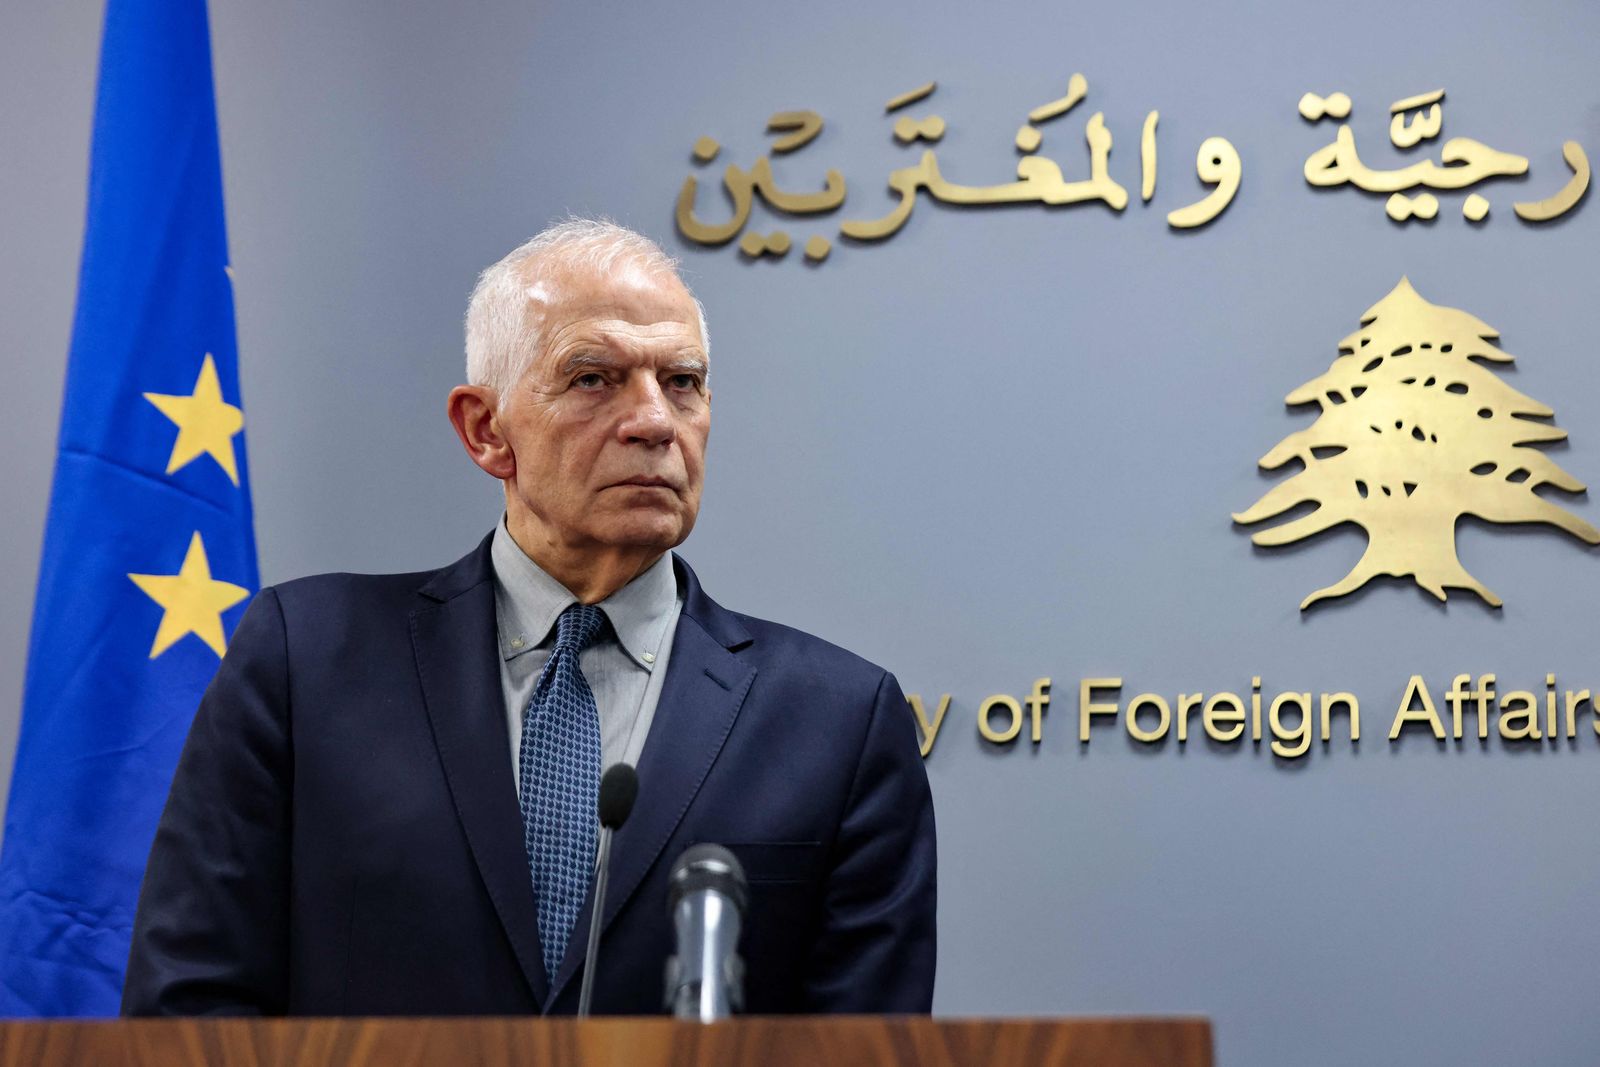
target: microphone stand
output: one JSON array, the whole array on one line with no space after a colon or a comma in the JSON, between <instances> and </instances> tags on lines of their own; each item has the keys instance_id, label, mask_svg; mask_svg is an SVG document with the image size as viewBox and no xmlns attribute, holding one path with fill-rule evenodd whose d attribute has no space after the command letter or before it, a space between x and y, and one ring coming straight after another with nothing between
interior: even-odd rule
<instances>
[{"instance_id":1,"label":"microphone stand","mask_svg":"<svg viewBox=\"0 0 1600 1067\"><path fill-rule=\"evenodd\" d=\"M597 797L597 814L600 827L598 868L591 905L591 915L580 994L578 1018L586 1018L590 1014L593 986L607 887L610 854L614 832L625 823L637 798L638 778L635 769L625 762L611 766L602 777Z\"/></svg>"},{"instance_id":2,"label":"microphone stand","mask_svg":"<svg viewBox=\"0 0 1600 1067\"><path fill-rule=\"evenodd\" d=\"M602 826L600 838L599 861L592 907L577 1017L583 1019L589 1016L592 997L593 980L596 966L603 910L606 892L612 829Z\"/></svg>"}]
</instances>

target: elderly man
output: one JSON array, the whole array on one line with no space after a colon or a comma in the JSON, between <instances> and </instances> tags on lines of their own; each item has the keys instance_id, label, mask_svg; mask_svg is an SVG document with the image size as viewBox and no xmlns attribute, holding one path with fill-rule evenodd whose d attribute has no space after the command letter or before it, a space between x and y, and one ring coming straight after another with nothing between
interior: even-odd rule
<instances>
[{"instance_id":1,"label":"elderly man","mask_svg":"<svg viewBox=\"0 0 1600 1067\"><path fill-rule=\"evenodd\" d=\"M740 856L751 886L742 942L749 1012L929 1011L935 961L935 849L932 803L904 697L891 674L815 637L718 606L672 549L689 535L698 511L711 412L704 316L667 256L649 240L611 224L573 221L547 230L483 273L467 314L468 383L449 394L448 417L473 462L504 485L504 521L466 558L431 574L311 577L263 590L246 613L195 719L152 850L135 926L123 1002L127 1013L478 1014L574 1011L587 941L599 769L615 761L636 763L641 787L633 814L614 842L594 986L596 1011L637 1014L661 1011L663 963L672 950L665 886L671 862L693 842L721 842Z\"/></svg>"}]
</instances>

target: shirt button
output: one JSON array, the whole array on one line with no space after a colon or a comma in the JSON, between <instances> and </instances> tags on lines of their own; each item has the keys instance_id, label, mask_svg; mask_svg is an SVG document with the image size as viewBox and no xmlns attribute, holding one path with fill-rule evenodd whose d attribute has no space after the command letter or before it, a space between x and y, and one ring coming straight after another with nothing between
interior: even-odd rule
<instances>
[{"instance_id":1,"label":"shirt button","mask_svg":"<svg viewBox=\"0 0 1600 1067\"><path fill-rule=\"evenodd\" d=\"M510 646L514 649L521 649L525 643L523 638L519 636L515 638L510 642Z\"/></svg>"},{"instance_id":2,"label":"shirt button","mask_svg":"<svg viewBox=\"0 0 1600 1067\"><path fill-rule=\"evenodd\" d=\"M654 654L647 652L641 654L641 659L647 664L653 664L656 658Z\"/></svg>"}]
</instances>

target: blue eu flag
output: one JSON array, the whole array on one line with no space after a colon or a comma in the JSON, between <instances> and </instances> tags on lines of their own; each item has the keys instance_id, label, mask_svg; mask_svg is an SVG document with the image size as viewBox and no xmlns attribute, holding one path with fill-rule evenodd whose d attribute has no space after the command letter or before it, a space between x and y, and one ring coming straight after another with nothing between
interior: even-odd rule
<instances>
[{"instance_id":1,"label":"blue eu flag","mask_svg":"<svg viewBox=\"0 0 1600 1067\"><path fill-rule=\"evenodd\" d=\"M0 858L0 1015L106 1015L118 1009L136 901L147 853L194 710L257 581L205 0L109 0L106 10L79 289L25 684L22 723Z\"/></svg>"}]
</instances>

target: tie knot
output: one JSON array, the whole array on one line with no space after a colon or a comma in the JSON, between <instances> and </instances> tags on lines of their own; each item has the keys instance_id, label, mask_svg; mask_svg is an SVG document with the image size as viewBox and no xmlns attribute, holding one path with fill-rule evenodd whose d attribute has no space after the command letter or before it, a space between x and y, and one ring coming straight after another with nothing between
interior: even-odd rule
<instances>
[{"instance_id":1,"label":"tie knot","mask_svg":"<svg viewBox=\"0 0 1600 1067\"><path fill-rule=\"evenodd\" d=\"M556 649L565 649L580 651L590 646L597 638L607 618L599 607L575 603L566 608L557 619Z\"/></svg>"}]
</instances>

